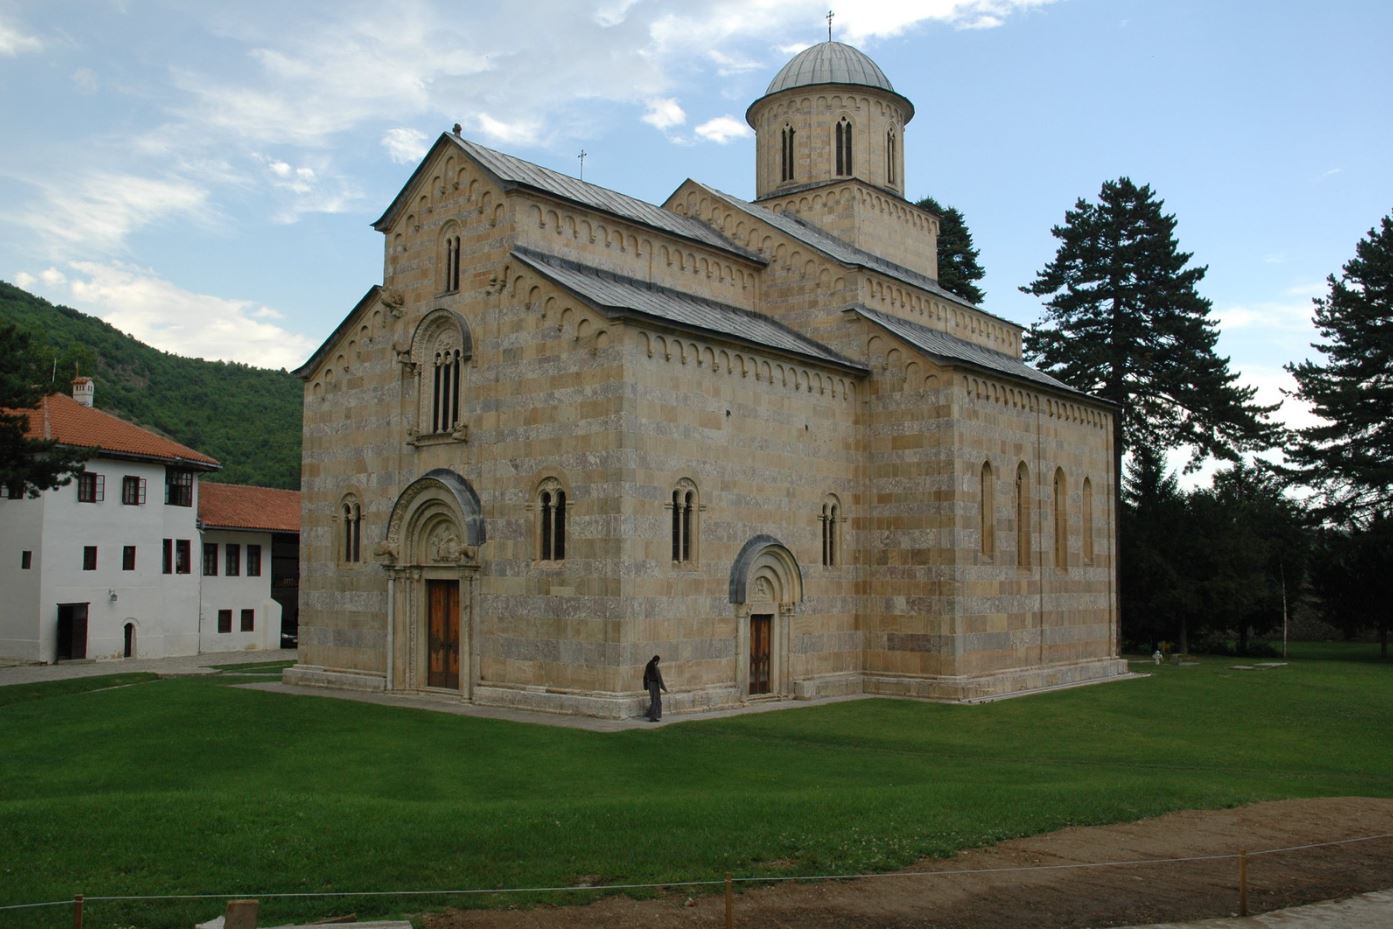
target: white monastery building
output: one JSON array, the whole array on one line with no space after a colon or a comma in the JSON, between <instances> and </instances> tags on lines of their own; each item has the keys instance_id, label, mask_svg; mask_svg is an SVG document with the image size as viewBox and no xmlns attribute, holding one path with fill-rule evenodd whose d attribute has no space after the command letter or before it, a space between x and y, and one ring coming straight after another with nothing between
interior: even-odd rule
<instances>
[{"instance_id":1,"label":"white monastery building","mask_svg":"<svg viewBox=\"0 0 1393 929\"><path fill-rule=\"evenodd\" d=\"M1112 407L1024 364L1019 326L944 290L937 282L938 217L906 200L906 128L915 110L870 58L850 46L828 41L797 54L746 112L756 135L753 201L687 179L657 206L443 133L381 217L385 272L305 365L299 664L285 673L293 683L434 694L461 701L610 717L641 713L643 664L659 653L674 712L762 701L871 693L956 701L1125 675L1117 650Z\"/></svg>"},{"instance_id":2,"label":"white monastery building","mask_svg":"<svg viewBox=\"0 0 1393 929\"><path fill-rule=\"evenodd\" d=\"M271 532L298 532L298 492L202 484L200 476L221 467L215 459L91 406L95 388L90 377L74 380L73 395L49 394L30 415L27 437L94 450L82 473L67 485L28 498L17 488L3 488L0 500L0 658L28 662L161 657L280 646L280 608L271 598ZM199 558L212 550L218 571L209 577ZM245 518L252 507L264 511L260 519Z\"/></svg>"}]
</instances>

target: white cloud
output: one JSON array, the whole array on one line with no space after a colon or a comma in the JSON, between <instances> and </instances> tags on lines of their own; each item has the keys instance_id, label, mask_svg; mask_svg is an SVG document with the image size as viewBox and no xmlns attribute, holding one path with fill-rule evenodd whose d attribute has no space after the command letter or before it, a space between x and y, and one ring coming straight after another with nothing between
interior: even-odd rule
<instances>
[{"instance_id":1,"label":"white cloud","mask_svg":"<svg viewBox=\"0 0 1393 929\"><path fill-rule=\"evenodd\" d=\"M153 178L98 170L85 176L59 179L40 185L41 197L28 211L9 216L46 241L52 250L63 253L107 254L123 250L130 235L141 228L173 218L184 218L206 223L212 220L206 189L179 177Z\"/></svg>"},{"instance_id":2,"label":"white cloud","mask_svg":"<svg viewBox=\"0 0 1393 929\"><path fill-rule=\"evenodd\" d=\"M302 363L316 346L309 338L266 321L281 318L276 310L247 300L225 298L185 290L149 270L124 263L70 262L68 276L49 268L38 276L42 279L52 271L57 275L48 288L48 295L94 315L151 346L180 355L241 362L263 367L292 368ZM34 276L24 275L32 284Z\"/></svg>"},{"instance_id":3,"label":"white cloud","mask_svg":"<svg viewBox=\"0 0 1393 929\"><path fill-rule=\"evenodd\" d=\"M38 38L25 34L16 26L0 19L0 56L8 57L30 52L37 52L43 48L43 44Z\"/></svg>"},{"instance_id":4,"label":"white cloud","mask_svg":"<svg viewBox=\"0 0 1393 929\"><path fill-rule=\"evenodd\" d=\"M748 137L753 134L751 129L741 120L728 115L713 118L695 127L695 134L702 139L720 144L725 144L738 139Z\"/></svg>"},{"instance_id":5,"label":"white cloud","mask_svg":"<svg viewBox=\"0 0 1393 929\"><path fill-rule=\"evenodd\" d=\"M15 274L14 279L15 285L25 290L33 291L38 279L33 275L25 271L20 271Z\"/></svg>"},{"instance_id":6,"label":"white cloud","mask_svg":"<svg viewBox=\"0 0 1393 929\"><path fill-rule=\"evenodd\" d=\"M595 10L593 16L594 21L602 27L609 28L620 25L626 18L629 11L639 0L610 0L600 4Z\"/></svg>"},{"instance_id":7,"label":"white cloud","mask_svg":"<svg viewBox=\"0 0 1393 929\"><path fill-rule=\"evenodd\" d=\"M404 164L414 164L423 157L428 149L426 133L410 128L399 127L388 130L384 135L381 142L393 163Z\"/></svg>"},{"instance_id":8,"label":"white cloud","mask_svg":"<svg viewBox=\"0 0 1393 929\"><path fill-rule=\"evenodd\" d=\"M686 114L675 98L668 97L650 99L647 103L647 110L641 120L661 131L683 125L686 121Z\"/></svg>"},{"instance_id":9,"label":"white cloud","mask_svg":"<svg viewBox=\"0 0 1393 929\"><path fill-rule=\"evenodd\" d=\"M540 136L541 124L539 120L525 117L510 121L497 119L486 113L481 112L475 115L474 127L492 140L505 144L522 145L531 145L536 143Z\"/></svg>"}]
</instances>

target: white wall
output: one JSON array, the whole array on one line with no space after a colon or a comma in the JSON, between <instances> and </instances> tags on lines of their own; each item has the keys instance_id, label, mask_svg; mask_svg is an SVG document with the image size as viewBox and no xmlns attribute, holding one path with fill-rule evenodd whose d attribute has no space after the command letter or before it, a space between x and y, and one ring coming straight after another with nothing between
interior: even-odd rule
<instances>
[{"instance_id":1,"label":"white wall","mask_svg":"<svg viewBox=\"0 0 1393 929\"><path fill-rule=\"evenodd\" d=\"M0 656L28 661L40 661L39 624L39 596L42 566L42 533L44 509L49 495L43 495L38 498L7 499L0 489ZM22 551L31 551L31 567L27 570L22 569Z\"/></svg>"},{"instance_id":2,"label":"white wall","mask_svg":"<svg viewBox=\"0 0 1393 929\"><path fill-rule=\"evenodd\" d=\"M271 549L272 537L270 533L223 530L207 530L203 534L199 549L197 570L202 571L202 543L217 545L217 576L202 576L200 651L205 652L272 649L280 647L281 607L271 597ZM261 545L261 575L257 577L247 575L247 545ZM226 551L229 544L239 546L239 576L229 577L226 573ZM218 612L225 609L232 612L231 632L218 632ZM241 628L242 610L254 609L254 630L244 633Z\"/></svg>"}]
</instances>

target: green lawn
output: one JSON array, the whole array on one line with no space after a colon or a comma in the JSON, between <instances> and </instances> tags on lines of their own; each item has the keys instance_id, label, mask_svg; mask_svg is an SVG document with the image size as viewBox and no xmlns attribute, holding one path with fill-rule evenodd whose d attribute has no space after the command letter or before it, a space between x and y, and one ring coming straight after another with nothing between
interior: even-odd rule
<instances>
[{"instance_id":1,"label":"green lawn","mask_svg":"<svg viewBox=\"0 0 1393 929\"><path fill-rule=\"evenodd\" d=\"M1393 795L1393 662L1377 661L1376 646L1293 646L1291 665L1266 671L1232 671L1233 659L1207 659L1198 667L1133 665L1152 677L979 706L947 706L895 700L865 700L607 735L231 688L270 669L244 666L215 677L153 680L145 674L0 689L0 905L99 895L493 888L717 878L727 869L738 874L840 873L899 867L913 859L1069 825L1130 820L1180 808L1217 807L1275 798L1326 795ZM220 902L90 904L87 926L187 926L220 912ZM263 901L263 924L357 910L361 917L444 906L444 898L395 900ZM67 909L0 911L0 926L70 926ZM495 897L447 901L482 906L523 902Z\"/></svg>"}]
</instances>

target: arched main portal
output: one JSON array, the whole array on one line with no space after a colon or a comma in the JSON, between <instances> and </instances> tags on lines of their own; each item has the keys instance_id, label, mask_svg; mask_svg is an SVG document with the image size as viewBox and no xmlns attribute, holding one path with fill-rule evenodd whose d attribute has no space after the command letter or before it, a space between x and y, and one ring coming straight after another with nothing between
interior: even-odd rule
<instances>
[{"instance_id":1,"label":"arched main portal","mask_svg":"<svg viewBox=\"0 0 1393 929\"><path fill-rule=\"evenodd\" d=\"M452 691L468 697L477 674L477 655L470 645L477 640L477 548L486 541L485 525L477 494L467 480L449 469L434 469L407 486L398 497L389 519L386 536L375 551L388 576L388 608L385 665L387 689Z\"/></svg>"},{"instance_id":2,"label":"arched main portal","mask_svg":"<svg viewBox=\"0 0 1393 929\"><path fill-rule=\"evenodd\" d=\"M795 557L778 539L760 534L749 540L742 548L732 566L730 578L730 601L736 608L738 631L736 681L741 694L751 697L792 695L792 681L789 654L793 617L802 597L802 573Z\"/></svg>"}]
</instances>

